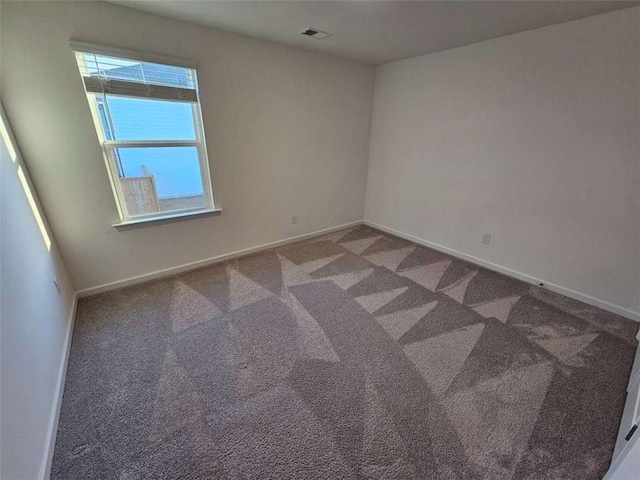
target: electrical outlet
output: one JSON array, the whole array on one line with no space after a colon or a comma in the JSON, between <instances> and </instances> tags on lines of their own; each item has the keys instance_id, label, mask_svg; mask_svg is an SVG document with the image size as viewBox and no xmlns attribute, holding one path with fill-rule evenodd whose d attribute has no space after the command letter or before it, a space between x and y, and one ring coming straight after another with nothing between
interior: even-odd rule
<instances>
[{"instance_id":1,"label":"electrical outlet","mask_svg":"<svg viewBox=\"0 0 640 480\"><path fill-rule=\"evenodd\" d=\"M485 244L490 244L491 238L492 235L489 233L483 233L482 238L482 243Z\"/></svg>"},{"instance_id":2,"label":"electrical outlet","mask_svg":"<svg viewBox=\"0 0 640 480\"><path fill-rule=\"evenodd\" d=\"M53 282L59 296L60 294L61 296L61 286L58 279L56 278L54 278Z\"/></svg>"},{"instance_id":3,"label":"electrical outlet","mask_svg":"<svg viewBox=\"0 0 640 480\"><path fill-rule=\"evenodd\" d=\"M296 224L298 222L298 218L297 214L295 214L291 216L291 224Z\"/></svg>"}]
</instances>

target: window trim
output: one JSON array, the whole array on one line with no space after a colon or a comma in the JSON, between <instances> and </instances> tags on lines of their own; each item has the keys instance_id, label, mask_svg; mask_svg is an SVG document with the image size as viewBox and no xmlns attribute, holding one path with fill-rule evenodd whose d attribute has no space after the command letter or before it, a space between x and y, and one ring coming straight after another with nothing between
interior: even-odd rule
<instances>
[{"instance_id":1,"label":"window trim","mask_svg":"<svg viewBox=\"0 0 640 480\"><path fill-rule=\"evenodd\" d=\"M151 53L97 45L71 40L70 45L75 57L77 53L101 55L191 69L193 70L198 97L197 101L183 101L191 104L195 135L195 140L131 140L125 141L107 140L98 107L98 97L100 93L87 91L82 74L80 74L91 113L95 129L102 151L120 221L112 226L118 230L132 228L138 224L151 224L166 223L172 219L183 220L187 217L193 217L219 213L222 209L216 208L209 164L199 93L197 63L190 60ZM118 148L134 148L154 147L195 147L197 151L201 182L206 205L193 208L131 216L127 213L126 204L122 190L118 182L119 177L113 152ZM146 97L132 96L131 98L145 99ZM108 93L102 92L105 99Z\"/></svg>"},{"instance_id":2,"label":"window trim","mask_svg":"<svg viewBox=\"0 0 640 480\"><path fill-rule=\"evenodd\" d=\"M112 227L119 231L124 231L144 227L164 224L212 216L217 216L221 214L223 209L219 207L210 209L203 209L192 211L180 211L176 213L160 216L156 216L148 218L135 217L135 219L129 220L123 220L120 222L113 224Z\"/></svg>"}]
</instances>

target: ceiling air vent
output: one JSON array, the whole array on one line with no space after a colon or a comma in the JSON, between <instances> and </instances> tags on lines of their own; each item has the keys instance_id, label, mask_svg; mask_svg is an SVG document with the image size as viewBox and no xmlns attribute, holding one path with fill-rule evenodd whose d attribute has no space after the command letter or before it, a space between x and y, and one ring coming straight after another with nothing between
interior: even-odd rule
<instances>
[{"instance_id":1,"label":"ceiling air vent","mask_svg":"<svg viewBox=\"0 0 640 480\"><path fill-rule=\"evenodd\" d=\"M309 27L299 32L299 34L315 38L320 40L325 39L332 36L334 34L326 32L325 32L315 28Z\"/></svg>"}]
</instances>

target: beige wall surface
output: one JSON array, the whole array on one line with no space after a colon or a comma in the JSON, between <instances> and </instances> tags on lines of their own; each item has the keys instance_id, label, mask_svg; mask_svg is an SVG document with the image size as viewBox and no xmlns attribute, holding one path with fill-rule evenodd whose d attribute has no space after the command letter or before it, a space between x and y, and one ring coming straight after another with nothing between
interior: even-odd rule
<instances>
[{"instance_id":1,"label":"beige wall surface","mask_svg":"<svg viewBox=\"0 0 640 480\"><path fill-rule=\"evenodd\" d=\"M74 305L74 290L54 243L48 249L18 174L18 167L23 168L20 158L13 159L12 152L17 150L11 141L7 142L0 135L0 206L0 363L1 393L0 437L2 442L0 450L0 479L36 479L47 467L46 457L49 452L50 427L54 427L61 375L65 367L65 356L71 325L71 316ZM61 290L59 295L53 283L54 278L58 280Z\"/></svg>"},{"instance_id":2,"label":"beige wall surface","mask_svg":"<svg viewBox=\"0 0 640 480\"><path fill-rule=\"evenodd\" d=\"M367 220L593 297L637 313L640 307L640 6L504 37L452 50L383 65L377 68L365 216ZM494 234L490 245L480 244L483 232Z\"/></svg>"},{"instance_id":3,"label":"beige wall surface","mask_svg":"<svg viewBox=\"0 0 640 480\"><path fill-rule=\"evenodd\" d=\"M74 284L80 290L363 219L374 75L374 68L338 58L212 30L102 2L2 2L1 22L2 100L28 164ZM221 216L118 232L110 226L119 219L82 84L69 43L70 39L191 59L198 63L198 77L215 201L225 209ZM291 225L291 215L298 214L298 224Z\"/></svg>"}]
</instances>

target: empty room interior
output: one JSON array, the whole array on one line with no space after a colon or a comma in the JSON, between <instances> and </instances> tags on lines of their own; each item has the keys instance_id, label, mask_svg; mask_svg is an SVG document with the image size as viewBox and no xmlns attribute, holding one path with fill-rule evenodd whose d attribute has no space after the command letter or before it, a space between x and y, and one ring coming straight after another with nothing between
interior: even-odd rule
<instances>
[{"instance_id":1,"label":"empty room interior","mask_svg":"<svg viewBox=\"0 0 640 480\"><path fill-rule=\"evenodd\" d=\"M176 1L1 1L0 6L1 297L0 348L0 477L4 480L406 479L427 480L636 480L640 478L640 199L640 1Z\"/></svg>"}]
</instances>

